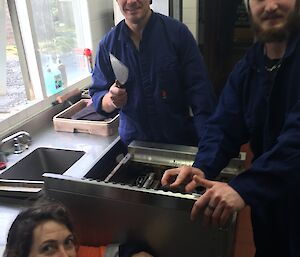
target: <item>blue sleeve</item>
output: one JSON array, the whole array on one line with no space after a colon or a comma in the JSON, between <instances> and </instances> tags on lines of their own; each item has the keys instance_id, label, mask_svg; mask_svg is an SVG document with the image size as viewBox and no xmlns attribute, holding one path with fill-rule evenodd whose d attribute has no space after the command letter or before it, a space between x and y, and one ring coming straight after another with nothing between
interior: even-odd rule
<instances>
[{"instance_id":1,"label":"blue sleeve","mask_svg":"<svg viewBox=\"0 0 300 257\"><path fill-rule=\"evenodd\" d=\"M244 119L243 117L242 98L239 92L239 86L242 82L242 78L241 63L238 63L229 78L220 97L219 102L215 111L203 128L203 135L199 143L199 148L193 166L201 169L205 174L206 178L211 179L215 178L219 173L228 163L231 158L238 156L240 148L240 146L248 141L248 134Z\"/></svg>"},{"instance_id":2,"label":"blue sleeve","mask_svg":"<svg viewBox=\"0 0 300 257\"><path fill-rule=\"evenodd\" d=\"M198 134L198 138L200 138L202 134L202 129L204 123L212 113L215 107L215 97L213 91L203 59L196 42L192 34L184 24L182 27L181 25L180 36L179 57L182 65L183 71L182 73L184 77L183 78L185 90L185 94L186 99L192 110L194 118L194 123Z\"/></svg>"},{"instance_id":3,"label":"blue sleeve","mask_svg":"<svg viewBox=\"0 0 300 257\"><path fill-rule=\"evenodd\" d=\"M111 66L109 59L109 53L107 49L105 47L103 40L101 40L98 47L95 60L95 65L94 70L92 76L92 84L89 90L89 92L92 98L95 109L100 113L104 113L104 111L102 111L102 99L104 95L108 92L109 87L113 84L114 80L113 72Z\"/></svg>"},{"instance_id":4,"label":"blue sleeve","mask_svg":"<svg viewBox=\"0 0 300 257\"><path fill-rule=\"evenodd\" d=\"M284 126L280 134L277 139L277 143L270 150L266 152L254 161L250 169L241 174L231 181L230 185L239 193L246 203L252 206L256 206L266 204L288 194L299 197L300 193L299 187L300 175L300 100L297 103L289 113L286 118Z\"/></svg>"}]
</instances>

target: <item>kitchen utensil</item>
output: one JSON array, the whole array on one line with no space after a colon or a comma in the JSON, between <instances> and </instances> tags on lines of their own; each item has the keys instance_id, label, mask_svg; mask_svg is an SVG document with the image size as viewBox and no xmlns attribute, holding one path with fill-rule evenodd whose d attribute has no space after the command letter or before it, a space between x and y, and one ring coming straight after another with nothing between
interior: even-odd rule
<instances>
[{"instance_id":1,"label":"kitchen utensil","mask_svg":"<svg viewBox=\"0 0 300 257\"><path fill-rule=\"evenodd\" d=\"M111 53L109 54L111 63L113 70L114 73L117 81L121 84L121 86L125 84L126 83L128 79L128 75L129 71L127 66L125 65L118 59L112 54Z\"/></svg>"}]
</instances>

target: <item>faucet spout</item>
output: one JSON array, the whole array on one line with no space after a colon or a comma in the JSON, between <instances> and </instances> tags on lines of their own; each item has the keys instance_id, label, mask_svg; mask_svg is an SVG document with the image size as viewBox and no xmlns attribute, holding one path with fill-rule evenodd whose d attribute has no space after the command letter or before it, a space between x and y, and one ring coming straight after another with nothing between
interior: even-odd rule
<instances>
[{"instance_id":1,"label":"faucet spout","mask_svg":"<svg viewBox=\"0 0 300 257\"><path fill-rule=\"evenodd\" d=\"M7 153L14 152L13 148L14 149L18 148L18 153L24 152L23 151L23 150L28 148L28 147L31 143L31 136L28 132L24 131L19 131L1 140L0 149L1 152ZM20 152L20 149L24 149L22 150Z\"/></svg>"}]
</instances>

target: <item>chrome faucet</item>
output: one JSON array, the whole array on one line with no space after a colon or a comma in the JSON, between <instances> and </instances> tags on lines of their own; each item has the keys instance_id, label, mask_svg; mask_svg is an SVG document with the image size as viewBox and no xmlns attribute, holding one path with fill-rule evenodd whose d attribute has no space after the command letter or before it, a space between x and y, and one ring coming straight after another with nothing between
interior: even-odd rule
<instances>
[{"instance_id":1,"label":"chrome faucet","mask_svg":"<svg viewBox=\"0 0 300 257\"><path fill-rule=\"evenodd\" d=\"M14 152L12 153L18 154L22 153L25 149L29 149L28 148L31 143L31 137L29 133L25 131L19 131L3 139L2 140L0 146L0 151L5 153L9 153Z\"/></svg>"}]
</instances>

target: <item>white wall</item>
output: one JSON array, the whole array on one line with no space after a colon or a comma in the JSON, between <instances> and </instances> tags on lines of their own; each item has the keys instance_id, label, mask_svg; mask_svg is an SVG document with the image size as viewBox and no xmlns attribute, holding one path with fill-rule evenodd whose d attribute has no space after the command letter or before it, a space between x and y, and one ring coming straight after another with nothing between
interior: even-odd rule
<instances>
[{"instance_id":1,"label":"white wall","mask_svg":"<svg viewBox=\"0 0 300 257\"><path fill-rule=\"evenodd\" d=\"M114 26L113 13L113 4L112 0L88 0L88 9L90 26L90 30L92 41L92 47L91 47L94 54L95 54L98 44L101 38Z\"/></svg>"},{"instance_id":2,"label":"white wall","mask_svg":"<svg viewBox=\"0 0 300 257\"><path fill-rule=\"evenodd\" d=\"M197 0L183 0L183 12L182 17L183 23L185 23L188 27L192 33L198 43L198 32L199 8L199 1Z\"/></svg>"}]
</instances>

